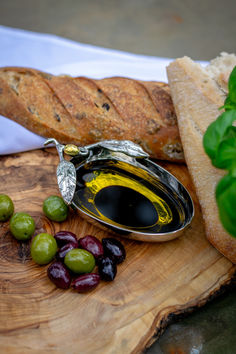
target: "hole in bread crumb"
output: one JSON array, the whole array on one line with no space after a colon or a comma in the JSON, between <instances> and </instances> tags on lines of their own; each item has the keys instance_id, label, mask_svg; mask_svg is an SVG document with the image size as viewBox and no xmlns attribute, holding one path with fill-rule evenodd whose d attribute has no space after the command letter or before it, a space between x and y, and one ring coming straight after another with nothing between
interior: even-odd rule
<instances>
[{"instance_id":1,"label":"hole in bread crumb","mask_svg":"<svg viewBox=\"0 0 236 354\"><path fill-rule=\"evenodd\" d=\"M18 95L19 95L19 89L18 91L20 80L20 76L16 75L18 74L12 73L7 73L7 75L9 79L9 83L12 90Z\"/></svg>"},{"instance_id":2,"label":"hole in bread crumb","mask_svg":"<svg viewBox=\"0 0 236 354\"><path fill-rule=\"evenodd\" d=\"M86 113L84 112L79 113L81 112L79 112L75 114L76 119L81 120L85 118L86 118Z\"/></svg>"},{"instance_id":3,"label":"hole in bread crumb","mask_svg":"<svg viewBox=\"0 0 236 354\"><path fill-rule=\"evenodd\" d=\"M110 105L107 103L104 103L102 106L102 108L106 109L108 112L110 108Z\"/></svg>"},{"instance_id":4,"label":"hole in bread crumb","mask_svg":"<svg viewBox=\"0 0 236 354\"><path fill-rule=\"evenodd\" d=\"M59 114L57 113L55 113L54 116L59 123L61 120L61 118Z\"/></svg>"},{"instance_id":5,"label":"hole in bread crumb","mask_svg":"<svg viewBox=\"0 0 236 354\"><path fill-rule=\"evenodd\" d=\"M176 143L174 144L168 144L164 146L163 151L166 155L170 158L181 160L184 159L184 156L182 147L180 143Z\"/></svg>"},{"instance_id":6,"label":"hole in bread crumb","mask_svg":"<svg viewBox=\"0 0 236 354\"><path fill-rule=\"evenodd\" d=\"M27 107L29 112L33 114L34 114L36 110L35 107L36 106L31 105Z\"/></svg>"},{"instance_id":7,"label":"hole in bread crumb","mask_svg":"<svg viewBox=\"0 0 236 354\"><path fill-rule=\"evenodd\" d=\"M18 95L19 95L18 88L18 84L17 86L12 84L10 86L13 91Z\"/></svg>"}]
</instances>

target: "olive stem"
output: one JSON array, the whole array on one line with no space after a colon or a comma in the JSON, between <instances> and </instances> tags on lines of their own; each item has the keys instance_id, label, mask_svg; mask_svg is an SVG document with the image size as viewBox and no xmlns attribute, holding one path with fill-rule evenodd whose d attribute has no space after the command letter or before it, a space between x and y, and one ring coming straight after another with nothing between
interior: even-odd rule
<instances>
[{"instance_id":1,"label":"olive stem","mask_svg":"<svg viewBox=\"0 0 236 354\"><path fill-rule=\"evenodd\" d=\"M58 152L59 157L60 161L63 161L64 159L63 153L65 146L61 144L59 144L57 140L53 138L48 138L50 139L47 139L44 143L45 146L49 144L54 144Z\"/></svg>"}]
</instances>

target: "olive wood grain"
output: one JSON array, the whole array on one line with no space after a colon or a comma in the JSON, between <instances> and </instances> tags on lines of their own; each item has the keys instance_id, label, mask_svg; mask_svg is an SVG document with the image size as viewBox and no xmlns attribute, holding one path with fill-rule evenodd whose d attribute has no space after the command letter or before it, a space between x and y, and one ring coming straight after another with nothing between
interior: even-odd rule
<instances>
[{"instance_id":1,"label":"olive wood grain","mask_svg":"<svg viewBox=\"0 0 236 354\"><path fill-rule=\"evenodd\" d=\"M47 266L38 266L31 260L29 244L17 242L9 233L9 222L0 223L0 342L1 352L8 353L114 353L140 353L150 344L155 333L162 328L171 314L178 314L203 304L221 288L230 282L235 272L235 266L210 245L205 236L200 208L186 166L161 163L167 168L188 188L194 201L196 212L191 226L180 238L166 243L153 244L120 238L127 250L127 259L118 266L118 273L114 282L109 283L101 282L95 290L86 294L78 294L73 289L65 290L57 289L46 276ZM28 212L34 217L36 224L36 233L43 232L55 233L60 230L70 230L80 237L91 234L101 238L109 235L79 218L75 213L71 212L68 220L60 224L49 221L42 213L42 202L48 196L54 194L59 195L55 173L58 160L55 148L0 157L0 192L10 195L14 202L16 211Z\"/></svg>"}]
</instances>

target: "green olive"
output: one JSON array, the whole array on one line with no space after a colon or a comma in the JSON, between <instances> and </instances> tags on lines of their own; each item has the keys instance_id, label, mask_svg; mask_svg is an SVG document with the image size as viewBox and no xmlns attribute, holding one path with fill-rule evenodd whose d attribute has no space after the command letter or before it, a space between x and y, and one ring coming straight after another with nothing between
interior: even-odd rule
<instances>
[{"instance_id":1,"label":"green olive","mask_svg":"<svg viewBox=\"0 0 236 354\"><path fill-rule=\"evenodd\" d=\"M51 235L47 233L41 233L34 237L31 244L31 254L32 258L36 263L41 265L46 264L47 264L53 259L56 254L57 250L57 244L55 238Z\"/></svg>"},{"instance_id":2,"label":"green olive","mask_svg":"<svg viewBox=\"0 0 236 354\"><path fill-rule=\"evenodd\" d=\"M83 249L80 249L76 248L71 250L65 255L64 261L65 264L69 269L75 273L90 273L93 269L95 266L95 259L93 255L89 252Z\"/></svg>"},{"instance_id":3,"label":"green olive","mask_svg":"<svg viewBox=\"0 0 236 354\"><path fill-rule=\"evenodd\" d=\"M14 211L14 205L11 199L8 195L2 194L0 194L0 222L3 222L8 220L12 215Z\"/></svg>"},{"instance_id":4,"label":"green olive","mask_svg":"<svg viewBox=\"0 0 236 354\"><path fill-rule=\"evenodd\" d=\"M65 203L61 197L57 196L50 196L44 201L43 206L43 211L44 213L50 220L58 222L62 222L63 221L67 218L68 214L68 207Z\"/></svg>"},{"instance_id":5,"label":"green olive","mask_svg":"<svg viewBox=\"0 0 236 354\"><path fill-rule=\"evenodd\" d=\"M11 217L10 222L10 230L13 236L18 240L25 241L29 239L34 233L35 229L35 224L34 220L29 214L21 212L17 212Z\"/></svg>"}]
</instances>

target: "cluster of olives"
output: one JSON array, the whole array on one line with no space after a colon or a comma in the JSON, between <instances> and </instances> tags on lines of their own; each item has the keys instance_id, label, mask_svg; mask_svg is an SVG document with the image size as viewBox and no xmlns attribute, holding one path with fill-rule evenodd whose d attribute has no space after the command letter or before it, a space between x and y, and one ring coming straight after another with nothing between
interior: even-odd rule
<instances>
[{"instance_id":1,"label":"cluster of olives","mask_svg":"<svg viewBox=\"0 0 236 354\"><path fill-rule=\"evenodd\" d=\"M14 205L12 199L8 196L4 194L0 194L0 222L4 222L10 219L10 230L12 234L17 240L21 241L25 241L31 238L35 231L35 223L33 218L29 214L22 212L18 212L14 214ZM51 196L44 200L43 207L43 211L46 216L51 220L60 222L65 220L68 215L68 206L64 203L63 199L57 196Z\"/></svg>"},{"instance_id":2,"label":"cluster of olives","mask_svg":"<svg viewBox=\"0 0 236 354\"><path fill-rule=\"evenodd\" d=\"M111 281L115 278L117 271L117 264L122 263L126 256L125 249L121 242L113 238L103 238L101 243L95 236L87 235L79 239L78 240L74 233L67 231L60 231L54 235L54 240L56 240L56 248L59 247L55 254L56 261L49 266L47 273L50 280L58 287L66 289L70 286L79 292L85 292L94 289L99 284L100 280ZM97 265L97 273L93 272Z\"/></svg>"},{"instance_id":3,"label":"cluster of olives","mask_svg":"<svg viewBox=\"0 0 236 354\"><path fill-rule=\"evenodd\" d=\"M13 215L14 211L14 206L13 202L10 197L4 194L0 194L0 222L4 222L10 219L10 230L12 234L15 238L19 240L24 241L28 240L34 233L35 229L35 223L33 219L29 214L21 212L18 212Z\"/></svg>"},{"instance_id":4,"label":"cluster of olives","mask_svg":"<svg viewBox=\"0 0 236 354\"><path fill-rule=\"evenodd\" d=\"M87 235L78 240L74 233L67 231L60 231L53 236L47 233L41 233L35 236L32 240L30 249L32 258L38 265L45 265L56 259L48 268L47 273L49 278L57 287L65 289L69 288L70 286L79 292L85 292L93 289L99 284L100 280L111 281L115 278L117 271L117 264L123 262L126 256L126 252L124 247L121 242L113 238L103 238L101 243L95 236ZM29 240L35 232L35 224L33 219L29 214L20 212L14 214L14 205L10 197L0 193L0 222L10 220L10 230L12 234L17 240L24 241ZM63 199L57 196L50 196L43 202L43 212L49 219L59 222L64 221L68 215L68 208ZM97 274L93 272L97 265Z\"/></svg>"}]
</instances>

